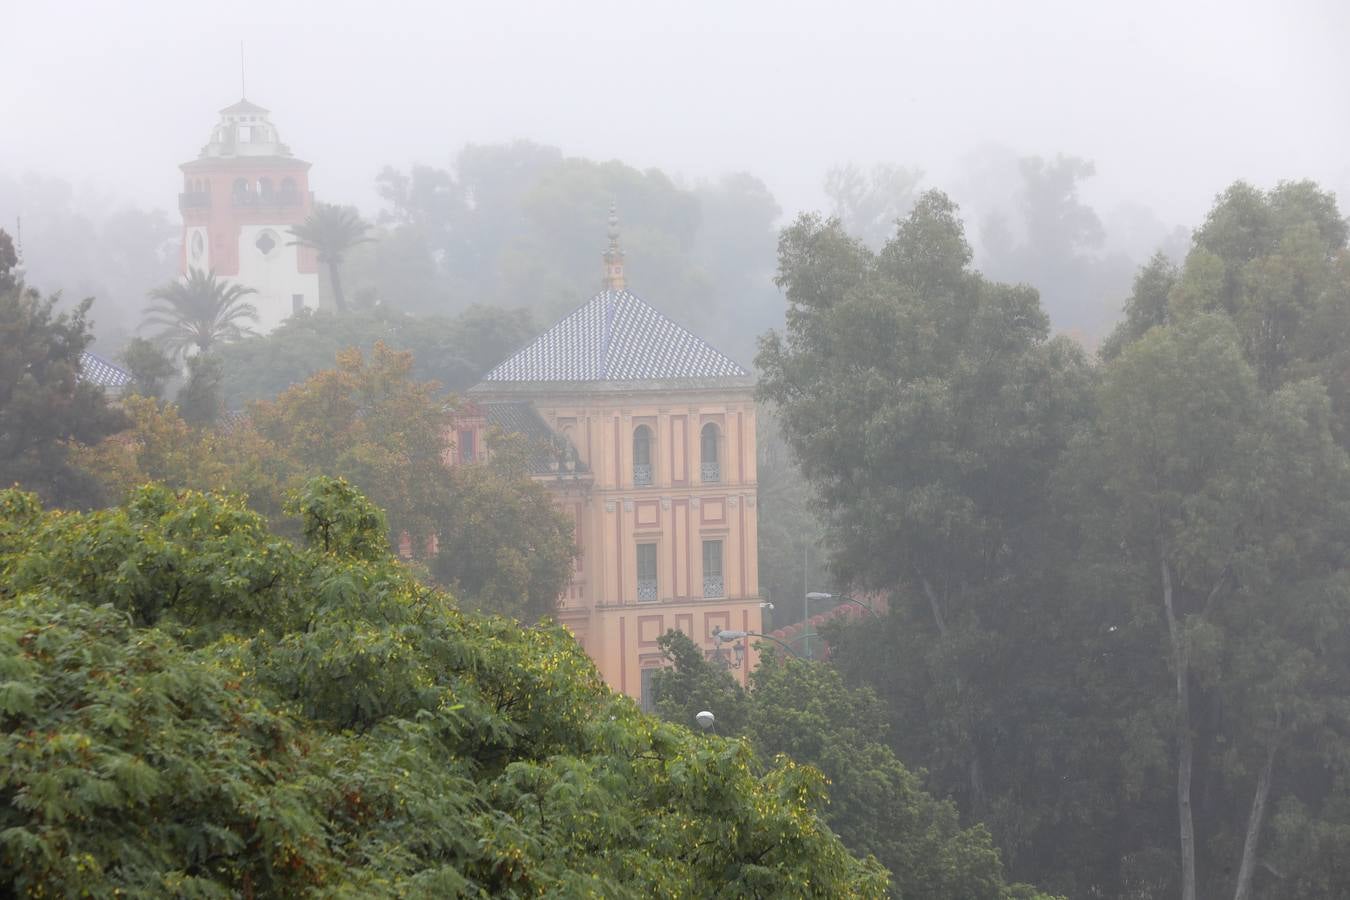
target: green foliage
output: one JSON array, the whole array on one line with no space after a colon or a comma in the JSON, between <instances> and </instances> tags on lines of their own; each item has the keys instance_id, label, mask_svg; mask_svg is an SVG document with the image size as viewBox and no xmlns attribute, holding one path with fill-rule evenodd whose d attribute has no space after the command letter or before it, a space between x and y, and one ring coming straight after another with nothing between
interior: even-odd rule
<instances>
[{"instance_id":1,"label":"green foliage","mask_svg":"<svg viewBox=\"0 0 1350 900\"><path fill-rule=\"evenodd\" d=\"M153 342L144 338L136 337L127 342L120 355L120 359L134 379L134 391L142 396L157 399L162 397L166 382L179 372L172 359L167 355Z\"/></svg>"},{"instance_id":2,"label":"green foliage","mask_svg":"<svg viewBox=\"0 0 1350 900\"><path fill-rule=\"evenodd\" d=\"M221 361L213 354L203 353L187 358L188 379L179 390L176 399L178 408L185 422L199 426L214 424L220 420L225 410L221 391L223 368Z\"/></svg>"},{"instance_id":3,"label":"green foliage","mask_svg":"<svg viewBox=\"0 0 1350 900\"><path fill-rule=\"evenodd\" d=\"M332 366L339 351L355 347L369 354L377 342L414 353L413 377L419 381L435 381L448 391L461 391L473 385L481 375L536 334L536 326L528 311L472 306L454 318L409 315L387 305L368 310L358 310L343 315L305 310L292 316L268 334L225 345L216 352L224 366L222 390L227 407L234 409L254 400L272 399L283 391Z\"/></svg>"},{"instance_id":4,"label":"green foliage","mask_svg":"<svg viewBox=\"0 0 1350 900\"><path fill-rule=\"evenodd\" d=\"M257 320L257 309L242 298L257 292L252 288L219 280L214 273L192 269L184 280L175 280L152 291L149 296L158 302L147 309L143 324L161 327L156 339L176 357L186 357L192 348L204 356L221 344L240 339L250 332L245 322Z\"/></svg>"},{"instance_id":5,"label":"green foliage","mask_svg":"<svg viewBox=\"0 0 1350 900\"><path fill-rule=\"evenodd\" d=\"M457 466L450 470L451 487L440 515L436 554L429 565L435 581L475 608L532 622L550 614L569 580L576 551L572 535L573 523L558 507L547 488L524 475L504 470L497 461Z\"/></svg>"},{"instance_id":6,"label":"green foliage","mask_svg":"<svg viewBox=\"0 0 1350 900\"><path fill-rule=\"evenodd\" d=\"M353 247L374 240L366 235L370 226L363 221L355 208L323 203L318 203L304 222L291 228L291 232L295 239L291 244L311 248L317 252L318 262L327 264L336 308L339 312L346 312L348 307L342 287L341 270L344 259Z\"/></svg>"},{"instance_id":7,"label":"green foliage","mask_svg":"<svg viewBox=\"0 0 1350 900\"><path fill-rule=\"evenodd\" d=\"M953 796L1004 841L1025 841L1037 825L1019 816L1012 799L1021 789L995 761L1007 745L999 737L1038 715L1007 671L1043 672L1051 659L1036 656L1024 641L1045 639L1030 615L1041 601L1040 585L1052 520L1047 487L1058 455L1088 412L1090 376L1081 353L1065 339L1052 339L1033 290L991 283L969 268L971 254L953 204L938 192L921 198L892 241L877 255L845 234L839 224L805 216L784 232L780 247L780 281L789 299L788 332L764 339L759 359L762 396L775 404L789 447L819 500L836 583L892 592L892 605L906 629L900 652L869 643L866 660L843 661L851 676L875 684L900 724L899 755L930 770L936 791Z\"/></svg>"},{"instance_id":8,"label":"green foliage","mask_svg":"<svg viewBox=\"0 0 1350 900\"><path fill-rule=\"evenodd\" d=\"M658 711L669 720L688 724L702 708L715 711L719 734L745 735L762 759L785 756L820 769L831 787L826 820L852 852L873 856L890 870L893 897L972 900L1021 896L1021 888L1005 885L999 856L984 826L962 829L954 804L934 798L923 789L920 777L905 768L886 744L890 731L883 705L870 689L846 687L839 673L827 665L766 652L751 677L751 691L745 692L726 670L709 661L686 635L671 630L658 641L672 667L658 672L655 684Z\"/></svg>"},{"instance_id":9,"label":"green foliage","mask_svg":"<svg viewBox=\"0 0 1350 900\"><path fill-rule=\"evenodd\" d=\"M765 766L740 742L711 739L653 720L605 689L588 658L564 631L466 615L358 538L355 556L297 547L269 535L260 519L235 501L147 486L123 507L85 515L42 514L32 498L10 492L0 498L0 651L0 800L0 881L19 894L83 894L334 896L879 897L886 888L880 868L850 856L820 818L825 793L820 775L782 759ZM314 484L299 501L311 514L370 533L369 509L341 483Z\"/></svg>"},{"instance_id":10,"label":"green foliage","mask_svg":"<svg viewBox=\"0 0 1350 900\"><path fill-rule=\"evenodd\" d=\"M1159 255L1140 271L1122 323L1105 345L1097 371L1047 333L1034 295L984 281L968 269L970 252L944 198L927 195L881 254L873 254L832 224L804 218L783 234L780 277L790 303L787 334L763 342L763 391L779 407L787 440L825 511L836 582L891 590L891 616L832 630L832 659L848 683L873 686L895 725L883 741L992 832L1013 875L1070 896L1336 896L1345 880L1329 849L1345 832L1350 688L1350 581L1346 568L1350 503L1344 351L1350 314L1346 224L1328 195L1308 183L1288 183L1266 193L1239 183L1222 195L1180 268ZM1083 169L1064 162L1027 168L1029 242L1055 248L1047 267L1090 249L1099 228L1073 195ZM783 742L812 732L801 712L790 712ZM830 696L827 685L800 694ZM843 722L867 720L856 708Z\"/></svg>"},{"instance_id":11,"label":"green foliage","mask_svg":"<svg viewBox=\"0 0 1350 900\"><path fill-rule=\"evenodd\" d=\"M80 378L80 357L91 341L87 315L93 300L84 300L69 313L54 313L57 298L44 298L19 282L0 290L0 486L18 484L41 494L47 501L65 505L86 505L98 500L98 487L68 461L68 442L95 442L125 425L120 413L109 406L102 390Z\"/></svg>"},{"instance_id":12,"label":"green foliage","mask_svg":"<svg viewBox=\"0 0 1350 900\"><path fill-rule=\"evenodd\" d=\"M18 264L18 258L13 240L5 230L0 228L0 292L11 290L18 284L14 272Z\"/></svg>"},{"instance_id":13,"label":"green foliage","mask_svg":"<svg viewBox=\"0 0 1350 900\"><path fill-rule=\"evenodd\" d=\"M300 519L304 538L309 546L327 553L375 562L387 555L387 525L382 511L367 500L343 479L321 476L309 480L300 491L293 492L286 512Z\"/></svg>"},{"instance_id":14,"label":"green foliage","mask_svg":"<svg viewBox=\"0 0 1350 900\"><path fill-rule=\"evenodd\" d=\"M745 359L753 352L752 337L780 320L782 305L771 284L775 223L780 209L761 181L743 172L687 189L656 169L640 171L617 161L600 162L564 156L558 149L522 141L507 145L468 145L457 154L452 171L417 166L407 173L386 169L379 177L379 189L388 206L391 248L378 247L370 264L369 283L384 296L386 283L397 287L386 299L409 311L445 314L472 302L510 308L523 303L549 322L586 299L599 287L600 257L610 202L617 203L629 288L734 357Z\"/></svg>"},{"instance_id":15,"label":"green foliage","mask_svg":"<svg viewBox=\"0 0 1350 900\"><path fill-rule=\"evenodd\" d=\"M254 403L249 416L255 429L300 471L348 478L385 511L395 535L408 533L419 553L440 527L452 480L443 460L452 411L441 397L438 385L411 380L412 354L395 351L378 342L368 358L355 348L340 352L336 368L323 371L285 391L273 401Z\"/></svg>"},{"instance_id":16,"label":"green foliage","mask_svg":"<svg viewBox=\"0 0 1350 900\"><path fill-rule=\"evenodd\" d=\"M1350 620L1350 595L1344 564L1350 533L1350 457L1334 442L1330 403L1317 381L1291 382L1269 393L1260 387L1259 370L1249 363L1240 324L1224 315L1203 312L1152 330L1123 350L1103 376L1097 427L1067 461L1077 489L1085 494L1100 485L1100 508L1084 512L1084 556L1112 569L1098 589L1127 610L1155 654L1173 642L1157 663L1177 673L1175 715L1190 734L1161 732L1161 740L1177 745L1178 758L1192 760L1195 782L1213 786L1200 803L1196 881L1206 895L1227 889L1238 861L1262 850L1243 851L1246 828L1266 829L1263 815L1250 818L1254 794L1265 804L1276 766L1287 791L1307 805L1308 836L1340 819L1336 802L1323 803L1326 765L1339 775L1344 763L1309 750L1314 746L1333 747L1350 739L1350 718L1342 702L1350 677L1341 644ZM1280 885L1265 883L1261 896L1283 896Z\"/></svg>"},{"instance_id":17,"label":"green foliage","mask_svg":"<svg viewBox=\"0 0 1350 900\"><path fill-rule=\"evenodd\" d=\"M742 687L725 669L706 660L702 650L683 632L670 630L658 638L658 646L670 666L655 671L653 685L657 712L666 720L688 726L692 725L698 712L707 710L715 712L717 733L727 736L744 735L748 722L750 698Z\"/></svg>"}]
</instances>

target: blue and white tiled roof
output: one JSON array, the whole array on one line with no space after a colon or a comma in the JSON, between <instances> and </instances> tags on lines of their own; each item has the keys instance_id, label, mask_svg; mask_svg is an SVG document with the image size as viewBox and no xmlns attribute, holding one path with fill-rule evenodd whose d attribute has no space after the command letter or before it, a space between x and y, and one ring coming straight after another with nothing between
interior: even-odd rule
<instances>
[{"instance_id":1,"label":"blue and white tiled roof","mask_svg":"<svg viewBox=\"0 0 1350 900\"><path fill-rule=\"evenodd\" d=\"M749 374L745 369L626 290L605 290L564 318L539 337L484 376L483 383L589 382L685 379L743 378Z\"/></svg>"},{"instance_id":2,"label":"blue and white tiled roof","mask_svg":"<svg viewBox=\"0 0 1350 900\"><path fill-rule=\"evenodd\" d=\"M80 358L80 376L83 381L110 389L120 389L132 384L133 378L129 372L100 356L88 351L83 351Z\"/></svg>"}]
</instances>

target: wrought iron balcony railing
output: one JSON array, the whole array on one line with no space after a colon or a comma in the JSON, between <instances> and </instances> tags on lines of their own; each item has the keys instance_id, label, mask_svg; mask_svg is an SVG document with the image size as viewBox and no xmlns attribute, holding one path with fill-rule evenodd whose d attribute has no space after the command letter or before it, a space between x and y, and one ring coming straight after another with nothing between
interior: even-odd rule
<instances>
[{"instance_id":1,"label":"wrought iron balcony railing","mask_svg":"<svg viewBox=\"0 0 1350 900\"><path fill-rule=\"evenodd\" d=\"M722 575L705 575L703 579L703 598L721 598L725 597L725 590L724 579Z\"/></svg>"},{"instance_id":2,"label":"wrought iron balcony railing","mask_svg":"<svg viewBox=\"0 0 1350 900\"><path fill-rule=\"evenodd\" d=\"M652 466L649 464L635 464L633 468L633 481L636 486L650 486L652 483Z\"/></svg>"},{"instance_id":3,"label":"wrought iron balcony railing","mask_svg":"<svg viewBox=\"0 0 1350 900\"><path fill-rule=\"evenodd\" d=\"M232 194L233 205L237 207L295 207L303 205L304 195L298 191L281 191L269 193L237 192Z\"/></svg>"},{"instance_id":4,"label":"wrought iron balcony railing","mask_svg":"<svg viewBox=\"0 0 1350 900\"><path fill-rule=\"evenodd\" d=\"M658 598L657 580L654 578L639 578L637 582L637 597L640 602L655 602Z\"/></svg>"},{"instance_id":5,"label":"wrought iron balcony railing","mask_svg":"<svg viewBox=\"0 0 1350 900\"><path fill-rule=\"evenodd\" d=\"M716 483L721 481L720 462L703 462L701 465L701 479L703 483Z\"/></svg>"}]
</instances>

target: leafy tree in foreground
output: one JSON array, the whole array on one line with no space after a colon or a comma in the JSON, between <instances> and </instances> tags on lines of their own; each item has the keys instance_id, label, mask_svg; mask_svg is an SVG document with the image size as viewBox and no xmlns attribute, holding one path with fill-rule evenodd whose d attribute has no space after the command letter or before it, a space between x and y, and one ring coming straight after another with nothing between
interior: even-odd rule
<instances>
[{"instance_id":1,"label":"leafy tree in foreground","mask_svg":"<svg viewBox=\"0 0 1350 900\"><path fill-rule=\"evenodd\" d=\"M254 289L218 279L214 273L192 268L186 279L173 281L152 291L150 297L159 302L148 309L143 324L161 327L157 339L176 356L185 356L194 348L198 354L208 354L220 344L239 339L249 333L246 322L257 320L256 308L242 298L255 293Z\"/></svg>"},{"instance_id":2,"label":"leafy tree in foreground","mask_svg":"<svg viewBox=\"0 0 1350 900\"><path fill-rule=\"evenodd\" d=\"M300 548L273 536L239 501L146 486L124 506L81 516L45 514L29 494L0 494L0 754L0 881L7 893L63 896L114 893L211 896L490 897L881 897L885 873L849 855L819 817L825 794L819 774L781 759L764 766L742 742L706 738L644 716L604 687L588 658L566 632L459 613L448 596L422 587L384 553L380 515L341 481L315 482L294 500L312 545Z\"/></svg>"},{"instance_id":3,"label":"leafy tree in foreground","mask_svg":"<svg viewBox=\"0 0 1350 900\"><path fill-rule=\"evenodd\" d=\"M319 203L304 222L290 229L296 239L290 244L313 248L317 253L318 261L327 265L336 308L340 312L347 312L348 306L342 289L341 268L346 256L354 246L374 240L366 235L370 226L363 221L355 208Z\"/></svg>"},{"instance_id":4,"label":"leafy tree in foreground","mask_svg":"<svg viewBox=\"0 0 1350 900\"><path fill-rule=\"evenodd\" d=\"M0 486L19 484L42 495L47 501L64 505L84 505L96 501L98 491L88 477L68 462L68 443L73 441L96 442L125 424L120 414L109 406L102 389L81 379L80 356L92 340L87 315L93 300L85 300L69 313L54 313L57 298L42 298L36 291L17 283L0 291Z\"/></svg>"}]
</instances>

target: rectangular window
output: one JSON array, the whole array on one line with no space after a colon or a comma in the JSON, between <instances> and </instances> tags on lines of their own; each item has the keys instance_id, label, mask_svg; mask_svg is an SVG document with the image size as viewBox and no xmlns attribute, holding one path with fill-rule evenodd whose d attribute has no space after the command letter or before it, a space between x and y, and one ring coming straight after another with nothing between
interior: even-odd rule
<instances>
[{"instance_id":1,"label":"rectangular window","mask_svg":"<svg viewBox=\"0 0 1350 900\"><path fill-rule=\"evenodd\" d=\"M476 457L475 434L474 430L470 429L462 429L459 433L458 445L459 455L460 462L472 462Z\"/></svg>"},{"instance_id":2,"label":"rectangular window","mask_svg":"<svg viewBox=\"0 0 1350 900\"><path fill-rule=\"evenodd\" d=\"M637 594L639 602L651 602L658 599L657 571L657 545L653 543L638 544L636 548L637 554Z\"/></svg>"},{"instance_id":3,"label":"rectangular window","mask_svg":"<svg viewBox=\"0 0 1350 900\"><path fill-rule=\"evenodd\" d=\"M654 674L659 671L659 667L649 667L641 670L641 690L640 701L641 709L645 712L651 712L655 709L656 697L654 686Z\"/></svg>"},{"instance_id":4,"label":"rectangular window","mask_svg":"<svg viewBox=\"0 0 1350 900\"><path fill-rule=\"evenodd\" d=\"M301 312L304 307L304 294L292 294L292 308L293 314L297 314Z\"/></svg>"},{"instance_id":5,"label":"rectangular window","mask_svg":"<svg viewBox=\"0 0 1350 900\"><path fill-rule=\"evenodd\" d=\"M725 585L723 571L723 542L719 540L703 540L703 597L708 598L720 598L725 596Z\"/></svg>"}]
</instances>

